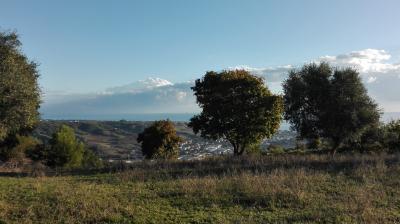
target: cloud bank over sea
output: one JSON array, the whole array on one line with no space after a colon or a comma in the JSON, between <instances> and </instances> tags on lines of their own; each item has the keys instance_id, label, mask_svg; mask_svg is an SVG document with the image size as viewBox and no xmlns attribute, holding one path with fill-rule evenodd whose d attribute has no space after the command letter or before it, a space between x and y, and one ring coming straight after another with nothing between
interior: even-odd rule
<instances>
[{"instance_id":1,"label":"cloud bank over sea","mask_svg":"<svg viewBox=\"0 0 400 224\"><path fill-rule=\"evenodd\" d=\"M62 119L70 119L84 115L85 117L95 119L102 116L114 115L123 117L132 114L191 114L200 112L192 92L190 88L194 85L194 81L180 82L176 83L160 78L150 77L146 79L119 86L111 87L99 92L80 94L58 92L44 91L44 101L41 108L42 118L47 118L56 117ZM400 112L400 62L392 61L392 55L385 50L373 49L367 49L334 56L322 56L304 63L325 61L336 67L353 67L359 71L371 97L376 100L384 112ZM275 67L256 68L246 65L242 65L226 68L227 69L245 69L256 75L264 77L269 88L274 92L278 93L282 92L281 85L290 70L299 68L303 65L293 65L289 64Z\"/></svg>"}]
</instances>

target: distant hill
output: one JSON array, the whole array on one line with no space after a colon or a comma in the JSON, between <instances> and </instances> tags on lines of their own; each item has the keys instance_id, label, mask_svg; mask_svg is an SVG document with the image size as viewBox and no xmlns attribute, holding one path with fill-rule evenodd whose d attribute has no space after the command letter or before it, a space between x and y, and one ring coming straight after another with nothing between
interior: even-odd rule
<instances>
[{"instance_id":1,"label":"distant hill","mask_svg":"<svg viewBox=\"0 0 400 224\"><path fill-rule=\"evenodd\" d=\"M85 120L81 121L75 120L43 120L35 130L33 135L45 142L48 141L53 133L63 124L70 126L74 129L79 139L88 145L101 157L105 159L142 159L140 144L136 140L139 133L143 131L145 127L149 126L153 122L145 121L128 121L124 120L116 121L95 121ZM185 140L181 147L180 159L185 159L200 158L209 155L222 154L231 153L231 145L227 142L223 140L214 141L210 140L206 140L194 134L190 128L188 128L186 122L175 122L178 135L182 136ZM295 132L282 130L271 139L262 144L265 149L270 143L283 145L285 147L294 147Z\"/></svg>"}]
</instances>

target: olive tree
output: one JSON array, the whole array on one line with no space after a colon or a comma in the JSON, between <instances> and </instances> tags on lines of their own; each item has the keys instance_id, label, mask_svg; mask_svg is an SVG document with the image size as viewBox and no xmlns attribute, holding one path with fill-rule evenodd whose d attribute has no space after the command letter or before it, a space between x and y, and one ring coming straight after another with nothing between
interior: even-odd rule
<instances>
[{"instance_id":1,"label":"olive tree","mask_svg":"<svg viewBox=\"0 0 400 224\"><path fill-rule=\"evenodd\" d=\"M234 155L241 155L253 144L258 143L263 139L271 137L279 128L282 118L283 107L281 97L270 92L266 86L262 78L251 74L247 71L243 70L233 70L231 71L223 71L218 73L213 71L207 72L203 78L196 80L195 85L192 89L202 112L191 119L189 125L195 133L199 133L203 137L213 139L223 138L230 142L233 147Z\"/></svg>"},{"instance_id":2,"label":"olive tree","mask_svg":"<svg viewBox=\"0 0 400 224\"><path fill-rule=\"evenodd\" d=\"M289 72L289 78L283 83L284 95L285 117L291 124L293 129L297 131L302 138L314 139L322 137L331 140L332 144L332 154L335 154L338 148L347 143L358 140L368 128L379 126L380 113L377 104L368 96L367 91L362 82L358 72L352 68L332 68L328 63L322 63L318 64L312 63L303 66L300 70L293 70Z\"/></svg>"}]
</instances>

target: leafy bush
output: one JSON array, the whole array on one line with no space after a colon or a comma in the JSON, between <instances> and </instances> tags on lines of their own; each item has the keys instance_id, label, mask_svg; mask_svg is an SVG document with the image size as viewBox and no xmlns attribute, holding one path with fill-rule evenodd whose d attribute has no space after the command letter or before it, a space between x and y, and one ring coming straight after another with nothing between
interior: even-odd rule
<instances>
[{"instance_id":1,"label":"leafy bush","mask_svg":"<svg viewBox=\"0 0 400 224\"><path fill-rule=\"evenodd\" d=\"M8 145L8 142L5 146L1 147L0 151L2 159L7 161L8 160L12 159L20 162L25 158L27 153L34 150L39 147L40 147L40 142L36 139L30 136L26 136L16 135L14 140L9 140L14 142L16 143Z\"/></svg>"},{"instance_id":2,"label":"leafy bush","mask_svg":"<svg viewBox=\"0 0 400 224\"><path fill-rule=\"evenodd\" d=\"M26 151L26 155L31 159L37 164L41 164L43 163L51 167L57 167L76 168L80 167L89 168L99 168L103 167L103 163L98 156L94 153L92 149L86 148L83 143L79 142L75 137L73 129L67 126L62 126L53 136L48 145L37 144L35 147L31 147L30 149Z\"/></svg>"},{"instance_id":3,"label":"leafy bush","mask_svg":"<svg viewBox=\"0 0 400 224\"><path fill-rule=\"evenodd\" d=\"M83 156L85 151L84 148L84 144L76 139L74 131L70 126L62 125L57 132L53 134L52 138L49 142L49 146L46 151L46 162L48 166L53 167L57 167L76 168L82 166Z\"/></svg>"},{"instance_id":4,"label":"leafy bush","mask_svg":"<svg viewBox=\"0 0 400 224\"><path fill-rule=\"evenodd\" d=\"M159 121L155 121L151 126L147 128L141 133L139 135L137 139L139 143L142 143L142 150L143 156L147 159L173 159L178 157L179 153L179 144L183 141L176 133L175 126L171 121L167 120L161 120Z\"/></svg>"},{"instance_id":5,"label":"leafy bush","mask_svg":"<svg viewBox=\"0 0 400 224\"><path fill-rule=\"evenodd\" d=\"M105 130L104 129L99 123L95 122L93 123L80 123L80 124L79 128L86 132L97 135L103 135L105 134Z\"/></svg>"},{"instance_id":6,"label":"leafy bush","mask_svg":"<svg viewBox=\"0 0 400 224\"><path fill-rule=\"evenodd\" d=\"M46 160L47 156L47 149L45 145L43 144L39 144L35 146L37 147L33 147L27 150L26 152L26 156L35 162L41 162Z\"/></svg>"},{"instance_id":7,"label":"leafy bush","mask_svg":"<svg viewBox=\"0 0 400 224\"><path fill-rule=\"evenodd\" d=\"M268 152L271 154L281 154L285 153L285 149L283 147L279 145L271 144L268 148Z\"/></svg>"},{"instance_id":8,"label":"leafy bush","mask_svg":"<svg viewBox=\"0 0 400 224\"><path fill-rule=\"evenodd\" d=\"M303 151L307 150L307 145L305 141L303 140L297 139L296 142L295 150Z\"/></svg>"},{"instance_id":9,"label":"leafy bush","mask_svg":"<svg viewBox=\"0 0 400 224\"><path fill-rule=\"evenodd\" d=\"M307 143L307 148L310 149L318 149L322 146L322 142L320 138L312 138L314 139L310 139Z\"/></svg>"},{"instance_id":10,"label":"leafy bush","mask_svg":"<svg viewBox=\"0 0 400 224\"><path fill-rule=\"evenodd\" d=\"M254 155L262 154L261 153L261 142L259 141L255 141L257 142L253 143L248 146L247 146L245 150L247 154Z\"/></svg>"},{"instance_id":11,"label":"leafy bush","mask_svg":"<svg viewBox=\"0 0 400 224\"><path fill-rule=\"evenodd\" d=\"M385 125L383 129L384 137L383 144L389 151L394 152L399 152L400 150L400 120L395 120L397 121L392 121Z\"/></svg>"},{"instance_id":12,"label":"leafy bush","mask_svg":"<svg viewBox=\"0 0 400 224\"><path fill-rule=\"evenodd\" d=\"M375 152L384 151L387 149L384 145L384 126L374 126L369 128L363 133L359 139L355 139L349 143L348 148L348 150L363 152Z\"/></svg>"},{"instance_id":13,"label":"leafy bush","mask_svg":"<svg viewBox=\"0 0 400 224\"><path fill-rule=\"evenodd\" d=\"M99 168L103 167L103 163L101 159L90 149L89 150L88 148L84 150L83 158L82 163L82 167L87 168Z\"/></svg>"}]
</instances>

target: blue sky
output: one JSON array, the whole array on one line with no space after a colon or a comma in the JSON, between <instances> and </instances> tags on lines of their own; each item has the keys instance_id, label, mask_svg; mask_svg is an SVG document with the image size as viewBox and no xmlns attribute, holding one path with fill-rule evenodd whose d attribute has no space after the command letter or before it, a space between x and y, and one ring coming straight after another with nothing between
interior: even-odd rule
<instances>
[{"instance_id":1,"label":"blue sky","mask_svg":"<svg viewBox=\"0 0 400 224\"><path fill-rule=\"evenodd\" d=\"M368 48L384 49L394 51L399 51L400 31L399 27L400 17L400 1L396 0L375 1L361 0L326 0L228 1L217 0L201 1L188 0L174 1L101 1L97 0L77 1L41 1L1 0L0 17L0 28L5 29L15 29L20 33L24 51L32 58L41 63L41 83L44 89L75 92L97 91L109 87L143 79L149 76L157 76L174 82L194 79L200 76L207 70L220 69L240 65L261 67L300 63L324 55L334 55L346 52Z\"/></svg>"},{"instance_id":2,"label":"blue sky","mask_svg":"<svg viewBox=\"0 0 400 224\"><path fill-rule=\"evenodd\" d=\"M46 94L60 93L83 94L102 91L115 86L122 86L152 77L158 77L174 83L178 83L199 78L208 70L218 70L240 66L255 68L273 68L285 65L298 65L327 55L336 56L366 49L384 50L386 54L390 54L391 58L384 58L384 63L400 63L400 0L334 0L269 0L228 0L158 0L135 1L69 0L62 1L48 0L0 0L0 29L17 30L23 43L23 50L31 58L40 63L41 78L40 83ZM369 76L365 80L371 80L376 77Z\"/></svg>"}]
</instances>

